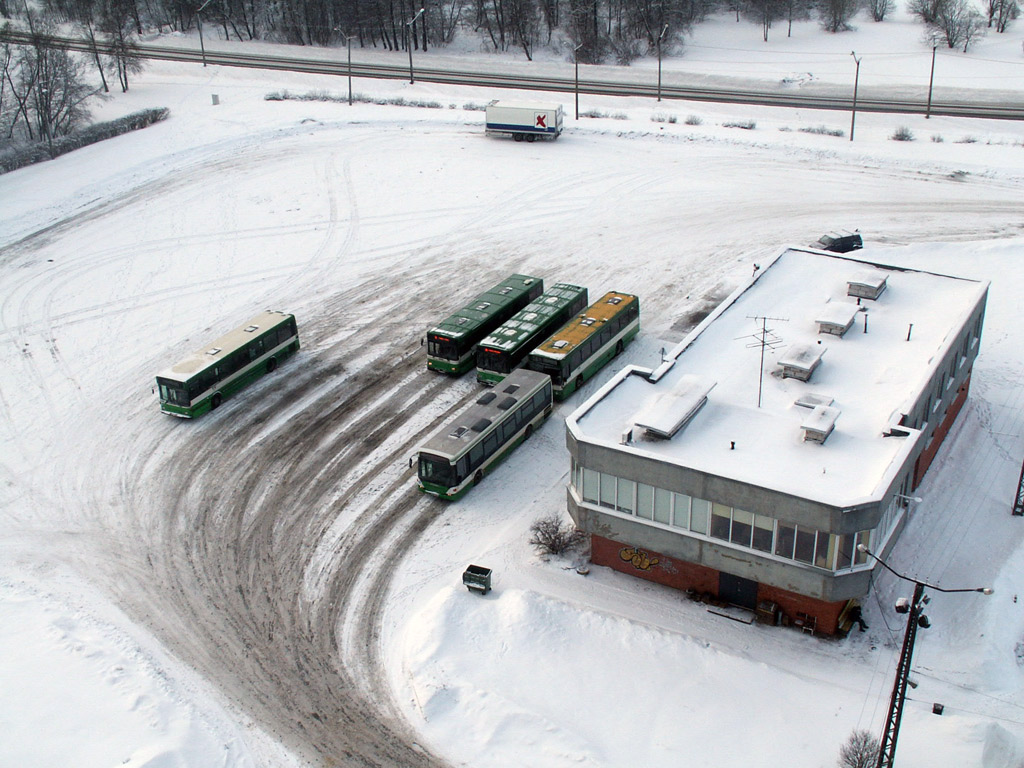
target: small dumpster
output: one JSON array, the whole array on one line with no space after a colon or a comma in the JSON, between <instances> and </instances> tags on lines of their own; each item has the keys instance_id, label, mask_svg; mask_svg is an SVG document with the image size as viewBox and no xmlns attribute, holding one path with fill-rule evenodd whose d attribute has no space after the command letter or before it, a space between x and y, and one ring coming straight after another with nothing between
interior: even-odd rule
<instances>
[{"instance_id":1,"label":"small dumpster","mask_svg":"<svg viewBox=\"0 0 1024 768\"><path fill-rule=\"evenodd\" d=\"M463 584L471 591L477 591L485 595L490 591L491 585L491 577L492 571L488 568L472 564L467 567L463 574Z\"/></svg>"}]
</instances>

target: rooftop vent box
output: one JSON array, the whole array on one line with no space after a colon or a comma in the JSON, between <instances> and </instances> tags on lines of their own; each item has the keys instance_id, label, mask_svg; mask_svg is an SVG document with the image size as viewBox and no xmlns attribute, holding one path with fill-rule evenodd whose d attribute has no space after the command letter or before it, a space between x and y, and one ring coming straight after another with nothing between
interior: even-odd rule
<instances>
[{"instance_id":1,"label":"rooftop vent box","mask_svg":"<svg viewBox=\"0 0 1024 768\"><path fill-rule=\"evenodd\" d=\"M840 414L840 409L831 406L819 405L812 409L810 413L803 419L801 426L804 441L809 441L819 443L824 443L833 430L837 419Z\"/></svg>"},{"instance_id":2,"label":"rooftop vent box","mask_svg":"<svg viewBox=\"0 0 1024 768\"><path fill-rule=\"evenodd\" d=\"M834 400L831 396L818 393L805 393L795 400L794 404L801 407L812 409L820 405L829 406L833 404Z\"/></svg>"},{"instance_id":3,"label":"rooftop vent box","mask_svg":"<svg viewBox=\"0 0 1024 768\"><path fill-rule=\"evenodd\" d=\"M688 374L681 377L672 389L657 396L652 403L636 417L635 424L652 436L670 440L706 403L708 394L718 383L693 374Z\"/></svg>"},{"instance_id":4,"label":"rooftop vent box","mask_svg":"<svg viewBox=\"0 0 1024 768\"><path fill-rule=\"evenodd\" d=\"M841 337L847 332L852 325L860 308L853 302L836 301L827 303L819 312L816 321L819 328L819 333L826 333Z\"/></svg>"},{"instance_id":5,"label":"rooftop vent box","mask_svg":"<svg viewBox=\"0 0 1024 768\"><path fill-rule=\"evenodd\" d=\"M791 346L785 354L780 358L779 363L782 369L782 378L793 378L803 381L808 381L816 368L820 365L822 357L826 349L825 345L817 344L800 344Z\"/></svg>"},{"instance_id":6,"label":"rooftop vent box","mask_svg":"<svg viewBox=\"0 0 1024 768\"><path fill-rule=\"evenodd\" d=\"M887 274L874 270L867 270L856 274L848 282L848 288L847 295L859 298L874 300L878 299L887 286Z\"/></svg>"}]
</instances>

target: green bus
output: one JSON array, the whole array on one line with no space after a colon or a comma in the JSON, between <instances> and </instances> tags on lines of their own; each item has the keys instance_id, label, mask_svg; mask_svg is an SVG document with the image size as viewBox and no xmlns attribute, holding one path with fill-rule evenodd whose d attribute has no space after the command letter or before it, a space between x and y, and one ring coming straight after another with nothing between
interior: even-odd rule
<instances>
[{"instance_id":1,"label":"green bus","mask_svg":"<svg viewBox=\"0 0 1024 768\"><path fill-rule=\"evenodd\" d=\"M493 330L543 293L543 281L539 278L514 274L480 295L463 308L427 332L427 369L460 375L474 366L475 346Z\"/></svg>"},{"instance_id":2,"label":"green bus","mask_svg":"<svg viewBox=\"0 0 1024 768\"><path fill-rule=\"evenodd\" d=\"M268 310L252 318L249 322L217 339L208 347L194 353L156 377L161 410L165 413L185 418L197 417L219 406L223 400L231 396L264 374L274 371L280 362L299 349L299 340L294 315Z\"/></svg>"},{"instance_id":3,"label":"green bus","mask_svg":"<svg viewBox=\"0 0 1024 768\"><path fill-rule=\"evenodd\" d=\"M560 327L573 315L585 308L588 302L588 289L560 282L495 330L478 344L476 354L477 380L488 385L496 384L511 372L524 364L529 352Z\"/></svg>"},{"instance_id":4,"label":"green bus","mask_svg":"<svg viewBox=\"0 0 1024 768\"><path fill-rule=\"evenodd\" d=\"M493 390L485 391L476 401L431 436L418 451L418 486L420 490L446 500L456 500L477 483L526 438L549 416L553 408L551 377L522 368L511 374Z\"/></svg>"},{"instance_id":5,"label":"green bus","mask_svg":"<svg viewBox=\"0 0 1024 768\"><path fill-rule=\"evenodd\" d=\"M555 399L562 401L568 397L635 338L640 328L640 310L638 296L612 291L570 321L529 354L527 365L530 369L547 374L552 378Z\"/></svg>"}]
</instances>

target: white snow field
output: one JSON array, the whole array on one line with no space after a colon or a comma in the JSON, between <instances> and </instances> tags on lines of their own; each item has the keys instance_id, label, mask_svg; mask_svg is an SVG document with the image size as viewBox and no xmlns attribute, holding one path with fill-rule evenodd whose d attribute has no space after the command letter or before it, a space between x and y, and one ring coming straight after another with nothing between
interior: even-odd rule
<instances>
[{"instance_id":1,"label":"white snow field","mask_svg":"<svg viewBox=\"0 0 1024 768\"><path fill-rule=\"evenodd\" d=\"M951 588L993 586L994 596L932 593L930 629L920 631L897 755L900 768L1024 766L1024 519L1010 516L1024 453L1024 361L1020 317L1024 280L1024 124L858 113L855 142L849 141L850 114L585 96L583 105L604 115L573 120L571 93L561 95L569 126L559 141L524 144L484 137L478 105L505 94L404 82L356 81L356 93L438 101L442 109L263 99L271 91L346 93L345 80L151 62L130 88L96 109L101 117L166 105L172 116L160 124L0 178L0 767L180 768L366 764L331 749L349 725L304 705L319 678L344 680L435 759L471 768L585 766L831 766L853 728L882 733L904 624L892 605L913 587L879 571L864 612L870 629L837 641L717 616L679 593L599 568L580 576L575 559L538 559L528 544L530 522L565 505L564 418L612 373L611 367L563 405L537 434L461 502L449 506L412 493L407 461L416 438L476 389L471 376L455 381L425 375L419 340L428 325L512 271L640 295L642 334L621 360L649 365L762 259L838 227L862 230L865 259L992 281L986 321L968 403L932 467L890 565L908 576ZM900 16L832 38L805 23L762 44L758 27L721 17L696 30L682 57L664 62L676 74L851 85L850 47L862 55L862 86L924 91L931 52L918 27ZM194 423L162 416L152 390L155 372L267 306L296 313L304 348L275 374ZM1007 35L986 37L967 56L940 50L937 86L1019 100L1024 84L1020 21ZM466 592L459 577L470 561L494 569L494 591L483 597ZM356 407L390 414L385 435L356 430ZM333 611L334 584L350 572L353 612ZM408 507L431 515L408 541L397 514ZM346 543L378 525L381 547L352 548ZM563 56L536 65L571 72ZM848 132L841 137L803 131L821 126ZM624 71L649 78L654 61ZM904 125L916 141L889 140Z\"/></svg>"}]
</instances>

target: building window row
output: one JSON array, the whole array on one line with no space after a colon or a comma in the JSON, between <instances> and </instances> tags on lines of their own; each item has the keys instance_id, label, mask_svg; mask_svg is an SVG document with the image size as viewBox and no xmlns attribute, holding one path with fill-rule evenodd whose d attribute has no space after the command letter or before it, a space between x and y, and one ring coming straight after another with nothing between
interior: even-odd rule
<instances>
[{"instance_id":1,"label":"building window row","mask_svg":"<svg viewBox=\"0 0 1024 768\"><path fill-rule=\"evenodd\" d=\"M835 572L866 564L868 555L857 550L859 543L871 548L872 530L848 534L835 534L703 499L585 468L574 460L571 477L572 486L583 501L621 513L770 555ZM884 541L895 522L901 508L893 501L876 530Z\"/></svg>"}]
</instances>

